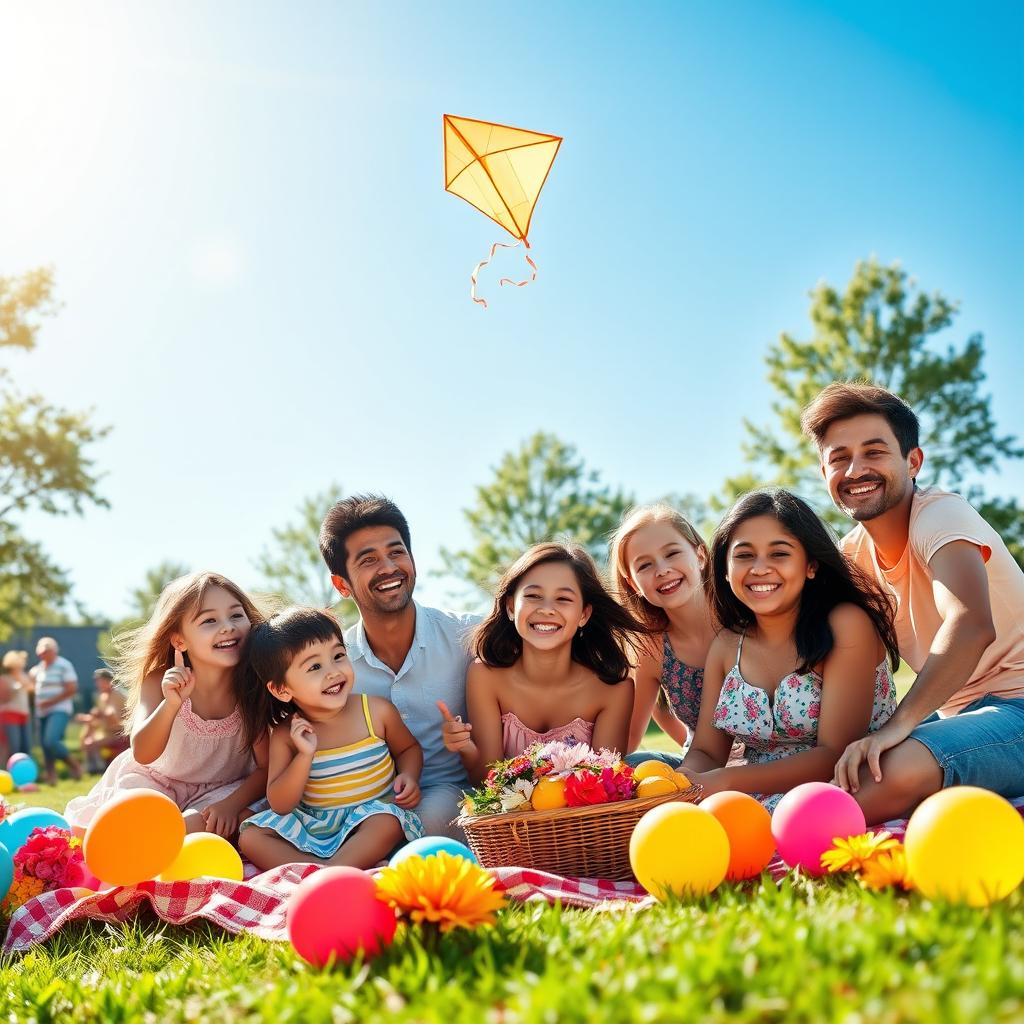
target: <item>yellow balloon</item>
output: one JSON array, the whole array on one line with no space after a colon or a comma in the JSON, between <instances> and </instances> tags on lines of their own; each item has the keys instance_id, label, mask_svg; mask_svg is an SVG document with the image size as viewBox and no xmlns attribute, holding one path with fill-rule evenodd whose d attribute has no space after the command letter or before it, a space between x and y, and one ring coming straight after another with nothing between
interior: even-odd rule
<instances>
[{"instance_id":1,"label":"yellow balloon","mask_svg":"<svg viewBox=\"0 0 1024 1024\"><path fill-rule=\"evenodd\" d=\"M5 795L11 793L15 787L11 773L5 770L0 770L0 795Z\"/></svg>"},{"instance_id":2,"label":"yellow balloon","mask_svg":"<svg viewBox=\"0 0 1024 1024\"><path fill-rule=\"evenodd\" d=\"M679 896L703 895L715 889L725 877L730 857L730 845L724 828L710 813L692 804L669 802L649 810L636 825L630 840L630 862L637 879L650 894L663 901L669 893Z\"/></svg>"},{"instance_id":3,"label":"yellow balloon","mask_svg":"<svg viewBox=\"0 0 1024 1024\"><path fill-rule=\"evenodd\" d=\"M1024 878L1024 819L1010 803L996 794L976 787L956 786L940 791L924 800L911 816L905 835L905 849L908 872L912 883L922 894L976 907L985 906L1013 892Z\"/></svg>"},{"instance_id":4,"label":"yellow balloon","mask_svg":"<svg viewBox=\"0 0 1024 1024\"><path fill-rule=\"evenodd\" d=\"M239 881L243 879L243 867L240 855L228 841L218 835L202 832L187 835L174 862L157 876L157 880L165 882L190 880L204 876Z\"/></svg>"}]
</instances>

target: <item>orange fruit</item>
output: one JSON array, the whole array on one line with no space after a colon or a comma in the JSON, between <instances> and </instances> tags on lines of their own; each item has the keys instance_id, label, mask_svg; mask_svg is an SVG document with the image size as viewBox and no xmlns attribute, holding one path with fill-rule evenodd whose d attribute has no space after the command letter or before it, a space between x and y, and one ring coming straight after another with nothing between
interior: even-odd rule
<instances>
[{"instance_id":1,"label":"orange fruit","mask_svg":"<svg viewBox=\"0 0 1024 1024\"><path fill-rule=\"evenodd\" d=\"M676 784L670 779L659 776L653 776L641 780L637 785L636 792L636 798L643 799L677 793Z\"/></svg>"},{"instance_id":2,"label":"orange fruit","mask_svg":"<svg viewBox=\"0 0 1024 1024\"><path fill-rule=\"evenodd\" d=\"M531 802L532 808L536 811L548 810L562 808L567 806L565 793L566 783L565 779L553 778L542 778L536 785L532 793Z\"/></svg>"},{"instance_id":3,"label":"orange fruit","mask_svg":"<svg viewBox=\"0 0 1024 1024\"><path fill-rule=\"evenodd\" d=\"M648 779L658 777L669 779L672 774L672 770L666 763L653 759L642 762L634 768L633 775L634 781L639 782Z\"/></svg>"},{"instance_id":4,"label":"orange fruit","mask_svg":"<svg viewBox=\"0 0 1024 1024\"><path fill-rule=\"evenodd\" d=\"M680 771L674 771L672 774L672 780L680 791L691 788L692 783L684 773Z\"/></svg>"}]
</instances>

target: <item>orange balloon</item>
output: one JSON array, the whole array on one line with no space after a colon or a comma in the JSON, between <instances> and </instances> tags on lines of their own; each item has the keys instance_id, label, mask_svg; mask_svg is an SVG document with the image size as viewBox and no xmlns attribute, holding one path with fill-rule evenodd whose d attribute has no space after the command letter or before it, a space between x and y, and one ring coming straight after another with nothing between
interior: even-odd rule
<instances>
[{"instance_id":1,"label":"orange balloon","mask_svg":"<svg viewBox=\"0 0 1024 1024\"><path fill-rule=\"evenodd\" d=\"M94 875L112 885L131 885L153 878L171 865L181 849L185 838L186 828L182 813L170 798L156 791L140 789L128 791L117 796L99 810L87 828L83 845L83 854L87 866Z\"/></svg>"},{"instance_id":2,"label":"orange balloon","mask_svg":"<svg viewBox=\"0 0 1024 1024\"><path fill-rule=\"evenodd\" d=\"M749 879L761 873L775 854L775 842L771 832L771 815L757 800L747 794L735 791L723 791L701 800L700 807L709 812L718 820L725 830L730 842L730 857L726 877L730 881Z\"/></svg>"}]
</instances>

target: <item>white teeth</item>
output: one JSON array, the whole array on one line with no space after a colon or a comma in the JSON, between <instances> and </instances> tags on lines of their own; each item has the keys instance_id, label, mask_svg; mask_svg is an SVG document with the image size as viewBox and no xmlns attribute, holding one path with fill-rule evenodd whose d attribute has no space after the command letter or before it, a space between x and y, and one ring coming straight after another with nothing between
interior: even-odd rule
<instances>
[{"instance_id":1,"label":"white teeth","mask_svg":"<svg viewBox=\"0 0 1024 1024\"><path fill-rule=\"evenodd\" d=\"M657 588L659 593L668 593L673 591L681 585L682 581L681 578L662 585Z\"/></svg>"},{"instance_id":2,"label":"white teeth","mask_svg":"<svg viewBox=\"0 0 1024 1024\"><path fill-rule=\"evenodd\" d=\"M238 641L234 639L233 640L225 641L218 642L214 644L215 649L227 649L232 648L236 646Z\"/></svg>"},{"instance_id":3,"label":"white teeth","mask_svg":"<svg viewBox=\"0 0 1024 1024\"><path fill-rule=\"evenodd\" d=\"M768 593L772 592L778 588L778 584L752 584L748 586L750 590L757 593Z\"/></svg>"},{"instance_id":4,"label":"white teeth","mask_svg":"<svg viewBox=\"0 0 1024 1024\"><path fill-rule=\"evenodd\" d=\"M854 495L858 495L870 492L877 488L878 484L873 482L872 484L848 488L848 493Z\"/></svg>"},{"instance_id":5,"label":"white teeth","mask_svg":"<svg viewBox=\"0 0 1024 1024\"><path fill-rule=\"evenodd\" d=\"M380 585L377 589L380 591L392 590L396 589L401 586L402 582L403 581L399 580Z\"/></svg>"},{"instance_id":6,"label":"white teeth","mask_svg":"<svg viewBox=\"0 0 1024 1024\"><path fill-rule=\"evenodd\" d=\"M547 623L539 623L535 624L531 624L531 629L545 633L553 633L561 628L560 625Z\"/></svg>"}]
</instances>

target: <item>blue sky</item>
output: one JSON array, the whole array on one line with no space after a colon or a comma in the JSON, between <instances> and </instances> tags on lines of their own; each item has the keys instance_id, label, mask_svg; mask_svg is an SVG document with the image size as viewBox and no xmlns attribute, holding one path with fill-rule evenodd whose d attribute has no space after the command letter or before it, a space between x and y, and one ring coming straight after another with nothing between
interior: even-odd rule
<instances>
[{"instance_id":1,"label":"blue sky","mask_svg":"<svg viewBox=\"0 0 1024 1024\"><path fill-rule=\"evenodd\" d=\"M78 599L115 616L144 570L165 558L219 569L248 586L259 582L251 561L302 498L337 480L347 489L390 493L410 517L424 598L442 602L449 585L427 577L441 547L466 540L461 512L502 454L540 427L576 444L589 465L646 500L672 490L708 494L740 466L741 418L769 418L762 354L782 330L807 333L807 292L820 279L842 284L861 257L899 260L924 287L960 299L962 312L945 344L984 332L994 413L1001 431L1024 435L1020 390L1024 240L1024 9L1017 4L880 3L454 4L223 3L61 4L0 0L0 275L52 262L65 309L44 327L37 352L0 355L21 383L72 407L92 406L114 432L94 450L112 508L58 521L31 514L22 525L72 574ZM487 312L468 301L468 274L501 230L442 188L441 113L499 121L566 137L535 212L530 236L541 275L530 289L496 291L497 276L517 269L510 258L484 275ZM1021 496L1024 467L1009 466L992 489Z\"/></svg>"}]
</instances>

